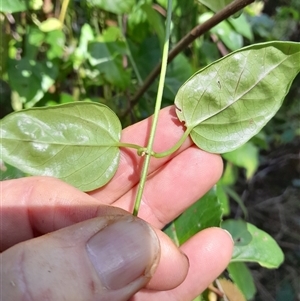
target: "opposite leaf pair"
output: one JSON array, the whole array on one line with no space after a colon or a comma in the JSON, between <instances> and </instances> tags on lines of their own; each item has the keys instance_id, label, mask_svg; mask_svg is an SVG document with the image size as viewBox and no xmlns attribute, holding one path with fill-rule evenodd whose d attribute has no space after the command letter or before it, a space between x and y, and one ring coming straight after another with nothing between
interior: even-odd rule
<instances>
[{"instance_id":1,"label":"opposite leaf pair","mask_svg":"<svg viewBox=\"0 0 300 301\"><path fill-rule=\"evenodd\" d=\"M184 122L187 132L198 147L206 151L214 153L223 153L231 151L241 146L260 131L263 126L271 119L281 106L293 80L300 71L300 43L286 42L270 42L254 45L240 49L213 63L201 70L190 78L179 90L176 96L175 101L177 115L180 121ZM121 130L121 124L114 112L102 104L94 103L75 102L64 105L44 108L33 108L13 113L1 120L1 152L3 161L15 166L28 174L53 176L59 178L84 191L90 191L106 184L113 176L118 167ZM138 149L144 146L132 146Z\"/></svg>"}]
</instances>

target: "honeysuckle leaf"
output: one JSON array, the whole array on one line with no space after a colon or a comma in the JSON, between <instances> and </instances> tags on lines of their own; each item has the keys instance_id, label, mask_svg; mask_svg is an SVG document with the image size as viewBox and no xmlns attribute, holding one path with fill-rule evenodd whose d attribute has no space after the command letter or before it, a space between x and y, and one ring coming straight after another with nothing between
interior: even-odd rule
<instances>
[{"instance_id":1,"label":"honeysuckle leaf","mask_svg":"<svg viewBox=\"0 0 300 301\"><path fill-rule=\"evenodd\" d=\"M251 224L247 222L247 230L252 237L251 241L246 245L235 243L234 249L232 257L231 262L255 262L266 268L278 268L282 263L284 259L284 255L281 249L275 240L268 234L262 230ZM224 227L231 232L229 233L233 233L228 227ZM248 232L244 232L241 237L243 240L243 235ZM223 228L227 221L226 221L222 225ZM231 229L235 229L236 230L233 226ZM235 225L238 226L238 224Z\"/></svg>"},{"instance_id":2,"label":"honeysuckle leaf","mask_svg":"<svg viewBox=\"0 0 300 301\"><path fill-rule=\"evenodd\" d=\"M249 269L245 263L241 262L231 262L227 267L230 277L233 281L239 288L247 300L251 300L255 297L256 289L253 277Z\"/></svg>"},{"instance_id":3,"label":"honeysuckle leaf","mask_svg":"<svg viewBox=\"0 0 300 301\"><path fill-rule=\"evenodd\" d=\"M259 132L264 125L273 117L280 107L295 77L300 71L300 43L290 42L269 42L254 45L240 49L209 65L190 78L179 90L176 96L175 101L177 116L186 126L194 143L200 148L213 153L225 153L238 148Z\"/></svg>"},{"instance_id":4,"label":"honeysuckle leaf","mask_svg":"<svg viewBox=\"0 0 300 301\"><path fill-rule=\"evenodd\" d=\"M111 179L117 168L119 160L119 147L115 146L119 142L121 131L121 124L114 112L106 106L96 103L75 102L62 105L42 108L34 108L13 113L2 119L0 124L1 136L1 152L3 160L25 172L34 175L54 176L63 180L84 191L89 191L104 185Z\"/></svg>"}]
</instances>

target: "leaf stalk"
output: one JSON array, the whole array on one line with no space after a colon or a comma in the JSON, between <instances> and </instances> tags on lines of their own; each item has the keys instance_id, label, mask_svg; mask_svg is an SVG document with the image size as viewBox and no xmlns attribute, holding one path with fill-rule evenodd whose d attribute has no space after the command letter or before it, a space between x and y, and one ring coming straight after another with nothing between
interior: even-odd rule
<instances>
[{"instance_id":1,"label":"leaf stalk","mask_svg":"<svg viewBox=\"0 0 300 301\"><path fill-rule=\"evenodd\" d=\"M193 128L191 127L192 128L187 128L183 135L177 143L172 147L168 150L160 153L153 153L153 157L158 158L162 158L168 156L172 154L180 148L189 135Z\"/></svg>"}]
</instances>

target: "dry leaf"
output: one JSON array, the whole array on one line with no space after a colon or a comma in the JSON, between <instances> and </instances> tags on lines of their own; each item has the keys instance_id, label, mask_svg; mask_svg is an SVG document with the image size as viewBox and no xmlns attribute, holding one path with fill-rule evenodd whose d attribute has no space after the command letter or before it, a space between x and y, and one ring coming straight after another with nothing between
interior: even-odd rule
<instances>
[{"instance_id":1,"label":"dry leaf","mask_svg":"<svg viewBox=\"0 0 300 301\"><path fill-rule=\"evenodd\" d=\"M224 294L227 297L228 301L247 301L243 294L237 286L232 282L226 279L218 279L217 282L218 287Z\"/></svg>"}]
</instances>

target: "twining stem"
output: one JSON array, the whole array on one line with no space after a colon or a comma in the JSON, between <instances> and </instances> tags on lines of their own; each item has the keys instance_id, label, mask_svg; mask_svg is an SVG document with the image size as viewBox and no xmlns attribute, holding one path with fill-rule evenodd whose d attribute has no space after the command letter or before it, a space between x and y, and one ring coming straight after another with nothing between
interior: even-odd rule
<instances>
[{"instance_id":1,"label":"twining stem","mask_svg":"<svg viewBox=\"0 0 300 301\"><path fill-rule=\"evenodd\" d=\"M164 86L167 67L167 61L169 46L170 27L171 23L172 4L172 0L168 0L167 14L166 25L166 35L163 49L161 70L158 89L156 100L155 107L151 129L147 147L145 153L145 157L142 168L141 177L139 184L136 198L133 213L133 215L137 216L138 212L141 202L145 184L150 162L157 125L159 113L161 106L162 99Z\"/></svg>"},{"instance_id":2,"label":"twining stem","mask_svg":"<svg viewBox=\"0 0 300 301\"><path fill-rule=\"evenodd\" d=\"M70 0L63 0L63 1L59 17L59 21L63 24L65 19L66 14L68 5L69 5Z\"/></svg>"}]
</instances>

